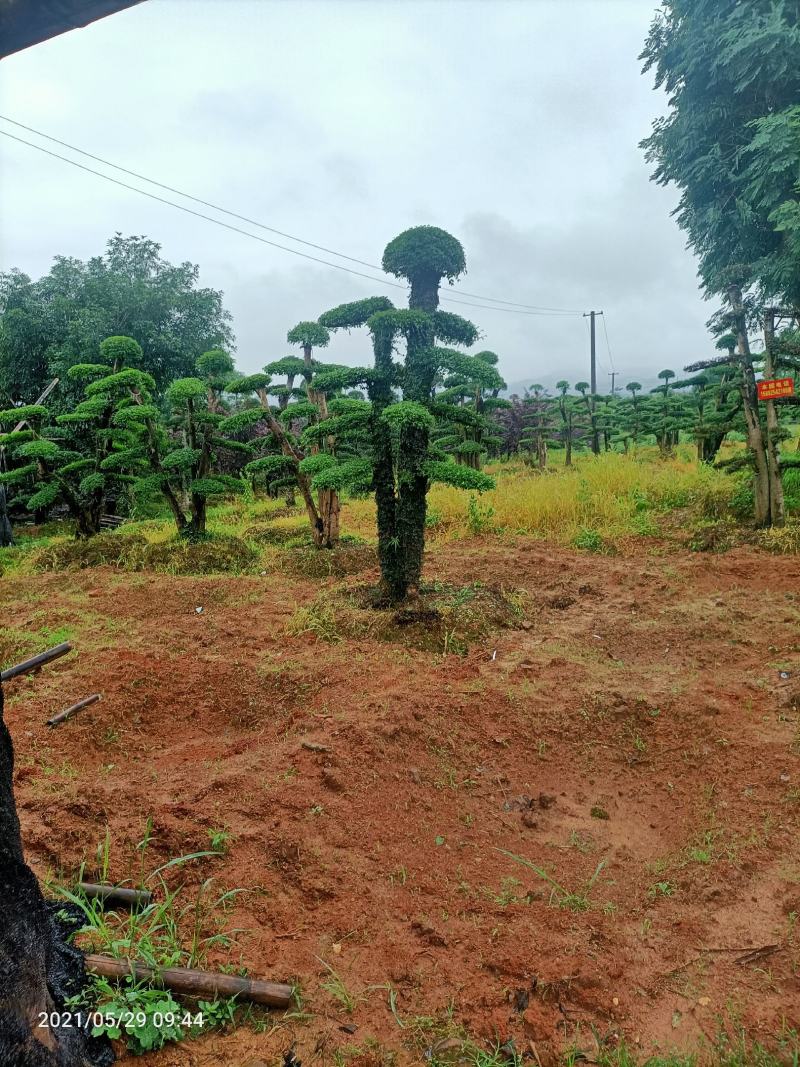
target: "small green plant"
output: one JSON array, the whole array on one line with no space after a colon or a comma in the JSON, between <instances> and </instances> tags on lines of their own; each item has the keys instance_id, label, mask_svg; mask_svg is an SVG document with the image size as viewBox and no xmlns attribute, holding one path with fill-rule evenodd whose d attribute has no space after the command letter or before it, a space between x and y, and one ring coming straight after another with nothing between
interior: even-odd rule
<instances>
[{"instance_id":1,"label":"small green plant","mask_svg":"<svg viewBox=\"0 0 800 1067\"><path fill-rule=\"evenodd\" d=\"M321 988L338 1001L346 1012L352 1013L359 999L349 990L341 976L331 965L317 957L329 973L329 977L320 983Z\"/></svg>"},{"instance_id":2,"label":"small green plant","mask_svg":"<svg viewBox=\"0 0 800 1067\"><path fill-rule=\"evenodd\" d=\"M97 1023L92 1030L94 1036L106 1035L113 1039L125 1039L129 1050L136 1054L160 1049L170 1041L180 1041L185 1035L185 1029L194 1017L176 1001L168 991L154 987L147 982L138 982L129 978L123 983L116 985L103 978L95 977L82 996L66 1002L71 1007L91 1006Z\"/></svg>"},{"instance_id":3,"label":"small green plant","mask_svg":"<svg viewBox=\"0 0 800 1067\"><path fill-rule=\"evenodd\" d=\"M227 853L231 839L231 834L229 830L225 828L209 828L208 832L211 848L214 852L221 854Z\"/></svg>"},{"instance_id":4,"label":"small green plant","mask_svg":"<svg viewBox=\"0 0 800 1067\"><path fill-rule=\"evenodd\" d=\"M599 804L594 804L590 810L591 817L600 820L608 820L610 817L608 811Z\"/></svg>"},{"instance_id":5,"label":"small green plant","mask_svg":"<svg viewBox=\"0 0 800 1067\"><path fill-rule=\"evenodd\" d=\"M669 897L673 896L675 889L674 885L668 881L661 881L653 884L648 888L647 893L648 899L653 901L660 897Z\"/></svg>"},{"instance_id":6,"label":"small green plant","mask_svg":"<svg viewBox=\"0 0 800 1067\"><path fill-rule=\"evenodd\" d=\"M494 506L488 505L481 505L475 495L470 495L468 503L467 520L468 527L471 533L477 535L487 531L492 528L492 522L495 512Z\"/></svg>"},{"instance_id":7,"label":"small green plant","mask_svg":"<svg viewBox=\"0 0 800 1067\"><path fill-rule=\"evenodd\" d=\"M576 548L595 553L603 553L608 551L608 546L600 533L592 528L583 527L578 532L573 539L573 544Z\"/></svg>"},{"instance_id":8,"label":"small green plant","mask_svg":"<svg viewBox=\"0 0 800 1067\"><path fill-rule=\"evenodd\" d=\"M306 608L300 607L296 609L286 626L286 633L296 636L307 634L312 634L319 640L335 643L341 639L337 622L333 609L328 605L317 602Z\"/></svg>"},{"instance_id":9,"label":"small green plant","mask_svg":"<svg viewBox=\"0 0 800 1067\"><path fill-rule=\"evenodd\" d=\"M516 862L530 869L551 887L550 905L564 908L577 912L587 911L591 905L589 896L599 877L605 865L605 860L599 862L593 874L578 891L570 891L560 884L547 872L526 858L522 857L503 849L497 849L500 853L507 856Z\"/></svg>"},{"instance_id":10,"label":"small green plant","mask_svg":"<svg viewBox=\"0 0 800 1067\"><path fill-rule=\"evenodd\" d=\"M482 892L497 905L504 908L513 903L529 903L529 897L526 893L521 895L518 891L521 888L522 884L519 880L513 877L504 877L501 882L501 886L499 891L495 891L487 887L482 888Z\"/></svg>"},{"instance_id":11,"label":"small green plant","mask_svg":"<svg viewBox=\"0 0 800 1067\"><path fill-rule=\"evenodd\" d=\"M234 998L210 1001L198 1000L199 1014L202 1014L203 1029L223 1028L234 1023L238 1006Z\"/></svg>"}]
</instances>

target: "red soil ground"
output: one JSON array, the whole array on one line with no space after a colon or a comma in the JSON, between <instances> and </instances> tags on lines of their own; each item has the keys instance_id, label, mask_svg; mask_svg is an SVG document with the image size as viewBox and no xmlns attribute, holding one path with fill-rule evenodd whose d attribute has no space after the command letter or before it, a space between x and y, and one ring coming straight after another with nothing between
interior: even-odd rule
<instances>
[{"instance_id":1,"label":"red soil ground","mask_svg":"<svg viewBox=\"0 0 800 1067\"><path fill-rule=\"evenodd\" d=\"M68 627L78 652L32 678L7 685L7 717L18 752L17 793L28 859L41 877L52 870L70 877L111 827L113 878L127 878L148 817L154 820L147 867L209 846L208 828L226 826L232 835L227 855L186 868L171 880L244 888L228 921L244 930L232 955L216 953L211 963L242 962L253 975L300 982L305 1019L275 1017L272 1030L209 1035L137 1060L144 1067L271 1064L294 1042L306 1065L331 1063L337 1049L358 1064L381 1062L381 1048L420 1063L428 1036L417 1018L447 1011L479 1042L508 1039L544 1066L569 1043L595 1049L591 1028L613 1044L620 1035L640 1047L691 1047L727 1022L767 1042L786 1025L800 1029L800 860L800 559L773 559L744 548L723 555L647 554L641 547L611 559L575 553L530 540L464 542L429 554L426 576L460 584L480 578L528 592L524 627L495 632L461 657L413 650L367 637L331 643L283 632L296 606L311 603L323 584L288 576L179 578L102 570L2 580L3 622L21 629ZM558 907L546 882L499 850L528 858L574 891L605 861L584 912ZM104 699L52 732L43 724L50 714L96 690ZM350 1013L320 984L330 977L322 961L331 964L357 1002ZM12 630L0 648L5 662L18 658ZM388 1008L387 985L396 992L396 1017Z\"/></svg>"}]
</instances>

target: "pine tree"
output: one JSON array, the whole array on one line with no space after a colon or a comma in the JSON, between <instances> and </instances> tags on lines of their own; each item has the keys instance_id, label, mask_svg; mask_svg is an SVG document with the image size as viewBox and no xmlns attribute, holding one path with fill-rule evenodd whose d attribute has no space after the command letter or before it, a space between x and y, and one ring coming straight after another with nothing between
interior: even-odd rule
<instances>
[{"instance_id":1,"label":"pine tree","mask_svg":"<svg viewBox=\"0 0 800 1067\"><path fill-rule=\"evenodd\" d=\"M455 344L470 347L477 338L477 328L459 316L438 310L438 289L443 278L453 281L466 270L463 248L450 234L433 226L420 226L403 232L385 247L383 269L410 282L409 309L396 310L386 298L374 298L343 305L321 315L319 322L330 330L367 326L372 336L374 363L372 368L345 368L320 374L317 387L346 389L365 384L370 405L352 420L352 428L369 434L370 452L362 458L332 463L315 475L313 483L317 488L372 485L377 503L378 543L382 595L394 604L416 594L420 585L425 537L426 496L431 481L442 481L457 487L482 490L494 484L486 475L454 462L431 441L437 417L451 420L455 405L437 403L431 398L438 374L456 374L492 390L499 376L492 365L447 346ZM392 357L399 343L405 347L404 362L397 364Z\"/></svg>"},{"instance_id":2,"label":"pine tree","mask_svg":"<svg viewBox=\"0 0 800 1067\"><path fill-rule=\"evenodd\" d=\"M130 427L138 427L140 432L136 456L139 473L134 485L134 492L147 493L158 492L166 499L174 518L178 534L190 540L203 539L207 534L207 510L209 498L242 491L243 484L240 478L225 474L219 468L219 452L226 450L250 456L249 445L221 435L220 428L225 419L224 395L235 367L230 356L220 350L211 350L197 358L196 365L199 376L174 380L167 388L165 398L170 414L165 425L160 412L144 395L132 395L120 417Z\"/></svg>"},{"instance_id":3,"label":"pine tree","mask_svg":"<svg viewBox=\"0 0 800 1067\"><path fill-rule=\"evenodd\" d=\"M558 394L556 401L557 420L555 434L558 443L565 448L565 467L572 467L573 446L585 441L588 435L588 423L582 400L569 394L570 385L565 379L555 383Z\"/></svg>"},{"instance_id":4,"label":"pine tree","mask_svg":"<svg viewBox=\"0 0 800 1067\"><path fill-rule=\"evenodd\" d=\"M85 382L82 399L72 411L57 417L55 426L45 424L48 409L32 405L0 413L0 427L26 420L28 428L5 435L4 444L21 465L0 476L7 484L28 488L27 507L34 511L46 510L59 503L65 504L75 522L76 537L90 537L99 532L101 518L110 502L125 490L139 461L140 426L128 424L124 413L132 398L139 396L147 404L156 385L150 375L135 367L141 356L140 346L129 337L109 337L100 344L100 354L105 364L75 364L67 374L72 381Z\"/></svg>"},{"instance_id":5,"label":"pine tree","mask_svg":"<svg viewBox=\"0 0 800 1067\"><path fill-rule=\"evenodd\" d=\"M526 390L523 400L524 414L524 427L519 446L528 454L528 462L535 464L540 471L546 470L548 454L548 442L552 439L554 423L550 399L543 385L535 384Z\"/></svg>"},{"instance_id":6,"label":"pine tree","mask_svg":"<svg viewBox=\"0 0 800 1067\"><path fill-rule=\"evenodd\" d=\"M258 406L232 415L224 425L226 432L238 432L262 421L270 432L252 442L261 454L246 465L244 473L252 479L264 481L271 491L299 488L309 520L313 542L319 548L332 548L339 542L340 493L333 487L312 487L313 476L337 461L337 457L352 458L359 413L369 408L365 401L340 395L338 385L327 391L316 386L316 375L326 366L313 359L313 347L326 347L330 338L329 331L316 322L298 323L287 335L289 342L302 347L303 357L291 356L266 364L263 374L252 375L230 384L230 389L241 394L257 394ZM349 446L338 441L337 429L350 430ZM277 407L270 405L270 396L278 400ZM284 382L272 381L276 376L284 378ZM342 369L329 365L327 371ZM295 385L298 379L302 380L303 386Z\"/></svg>"},{"instance_id":7,"label":"pine tree","mask_svg":"<svg viewBox=\"0 0 800 1067\"><path fill-rule=\"evenodd\" d=\"M459 463L476 470L480 470L488 454L500 444L500 438L495 435L496 426L489 414L508 406L508 402L498 396L505 384L498 374L492 386L457 373L445 375L443 382L444 389L434 393L435 404L432 410L438 415L443 424L434 435L433 439L436 445L454 456ZM499 360L495 352L483 351L475 354L473 358L481 361L491 367L496 367ZM442 404L451 404L456 409L450 412L438 406Z\"/></svg>"}]
</instances>

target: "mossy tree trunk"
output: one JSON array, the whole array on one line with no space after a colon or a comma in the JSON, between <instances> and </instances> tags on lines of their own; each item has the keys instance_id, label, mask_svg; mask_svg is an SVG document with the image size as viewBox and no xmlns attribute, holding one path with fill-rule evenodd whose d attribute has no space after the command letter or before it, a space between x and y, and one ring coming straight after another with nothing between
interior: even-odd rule
<instances>
[{"instance_id":1,"label":"mossy tree trunk","mask_svg":"<svg viewBox=\"0 0 800 1067\"><path fill-rule=\"evenodd\" d=\"M397 534L397 501L390 429L380 416L392 401L391 375L392 337L387 334L373 337L374 364L376 373L368 388L372 408L370 417L373 454L373 486L375 491L379 562L381 573L381 596L392 601L401 599L405 594L405 579L399 553L399 542Z\"/></svg>"}]
</instances>

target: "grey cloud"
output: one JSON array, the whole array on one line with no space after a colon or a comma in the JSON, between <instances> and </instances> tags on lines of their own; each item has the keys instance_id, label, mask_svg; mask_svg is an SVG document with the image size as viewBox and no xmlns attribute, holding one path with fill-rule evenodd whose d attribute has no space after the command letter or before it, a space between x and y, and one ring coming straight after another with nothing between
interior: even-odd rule
<instances>
[{"instance_id":1,"label":"grey cloud","mask_svg":"<svg viewBox=\"0 0 800 1067\"><path fill-rule=\"evenodd\" d=\"M670 214L676 196L651 184L638 143L664 105L636 60L656 1L624 0L292 0L150 0L125 12L3 61L0 67L1 110L98 154L277 228L376 264L388 239L412 224L433 223L447 228L464 242L470 272L454 289L529 303L577 308L604 307L616 367L640 379L709 349L705 322L711 310L698 291L694 263ZM323 267L132 194L1 138L0 265L42 274L58 252L87 258L99 252L112 232L145 233L162 243L166 258L200 263L202 284L222 288L235 320L239 364L248 371L285 352L285 332L297 321L346 300L383 292L402 302L404 291ZM544 318L445 304L475 321L509 381L587 377L587 330L583 318ZM370 355L364 335L337 337L329 350L332 359L358 363ZM284 244L283 239L253 228L255 235ZM601 333L601 362L610 364Z\"/></svg>"}]
</instances>

